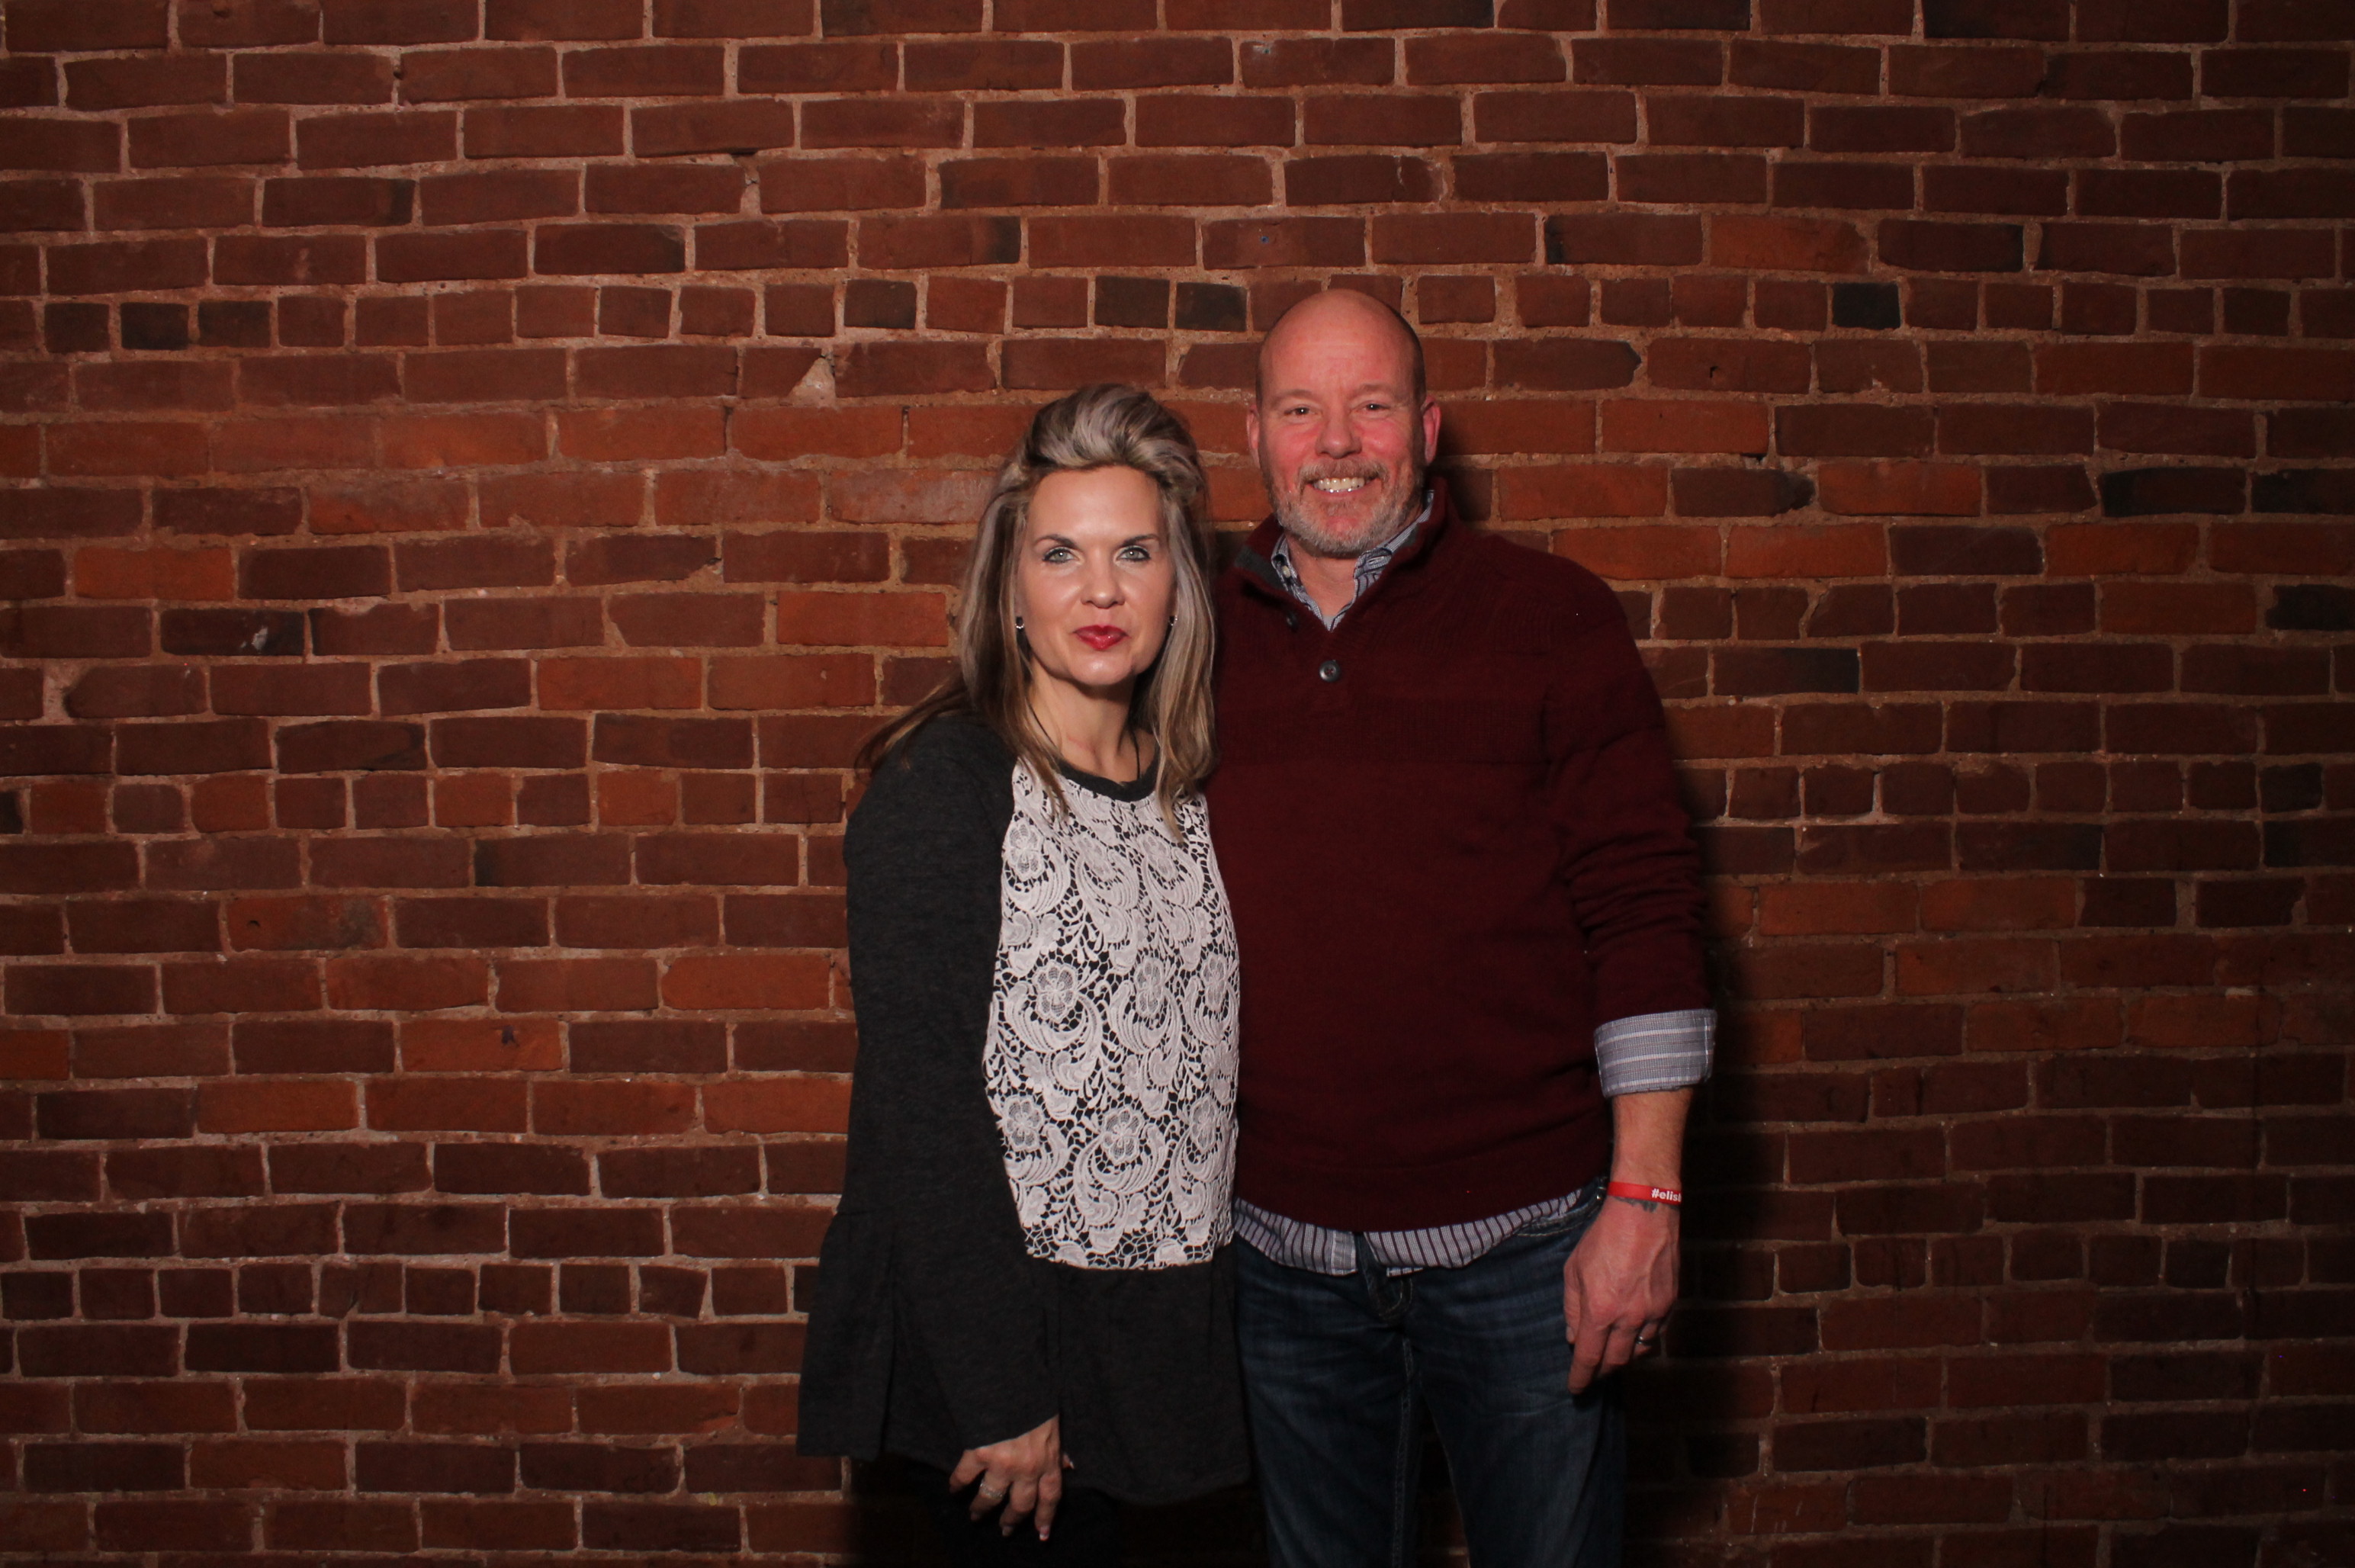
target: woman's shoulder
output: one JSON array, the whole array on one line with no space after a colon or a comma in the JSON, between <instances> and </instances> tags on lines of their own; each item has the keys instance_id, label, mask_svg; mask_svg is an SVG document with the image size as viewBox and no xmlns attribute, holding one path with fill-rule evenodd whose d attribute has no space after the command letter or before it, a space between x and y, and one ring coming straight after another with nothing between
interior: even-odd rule
<instances>
[{"instance_id":1,"label":"woman's shoulder","mask_svg":"<svg viewBox=\"0 0 2355 1568\"><path fill-rule=\"evenodd\" d=\"M1002 799L1010 804L1013 755L1001 739L979 718L966 714L937 715L898 741L876 765L858 815L927 816L959 813L960 808L995 808Z\"/></svg>"},{"instance_id":2,"label":"woman's shoulder","mask_svg":"<svg viewBox=\"0 0 2355 1568\"><path fill-rule=\"evenodd\" d=\"M981 770L990 772L1010 767L1014 757L1003 740L977 715L963 712L939 713L898 741L875 768L879 780L888 773L921 776L954 770Z\"/></svg>"}]
</instances>

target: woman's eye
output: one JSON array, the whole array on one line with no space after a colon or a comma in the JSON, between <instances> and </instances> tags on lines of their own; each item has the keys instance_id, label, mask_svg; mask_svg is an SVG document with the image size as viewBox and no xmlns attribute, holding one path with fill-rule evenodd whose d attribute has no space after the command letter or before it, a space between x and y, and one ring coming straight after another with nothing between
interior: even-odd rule
<instances>
[{"instance_id":1,"label":"woman's eye","mask_svg":"<svg viewBox=\"0 0 2355 1568\"><path fill-rule=\"evenodd\" d=\"M1149 562L1153 558L1150 547L1139 545L1132 545L1123 549L1120 559L1127 561L1141 562Z\"/></svg>"},{"instance_id":2,"label":"woman's eye","mask_svg":"<svg viewBox=\"0 0 2355 1568\"><path fill-rule=\"evenodd\" d=\"M1076 558L1074 552L1066 547L1051 547L1044 552L1041 558L1048 564L1060 564Z\"/></svg>"}]
</instances>

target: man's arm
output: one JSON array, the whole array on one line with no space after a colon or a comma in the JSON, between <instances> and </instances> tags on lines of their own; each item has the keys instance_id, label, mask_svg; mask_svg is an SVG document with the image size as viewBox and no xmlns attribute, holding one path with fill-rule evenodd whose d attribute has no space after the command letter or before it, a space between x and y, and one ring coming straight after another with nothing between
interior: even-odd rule
<instances>
[{"instance_id":1,"label":"man's arm","mask_svg":"<svg viewBox=\"0 0 2355 1568\"><path fill-rule=\"evenodd\" d=\"M1564 737L1554 776L1554 816L1563 833L1565 872L1594 987L1596 1066L1614 1122L1612 1179L1680 1190L1682 1141L1693 1087L1710 1072L1715 1022L1702 957L1700 858L1682 806L1659 700L1623 617L1611 616L1608 592L1596 581L1582 586L1582 631L1549 699L1548 728ZM1569 1387L1575 1392L1628 1362L1656 1337L1678 1293L1679 1213L1671 1204L1608 1198L1564 1268L1566 1333L1575 1347Z\"/></svg>"},{"instance_id":2,"label":"man's arm","mask_svg":"<svg viewBox=\"0 0 2355 1568\"><path fill-rule=\"evenodd\" d=\"M1659 1329L1678 1293L1679 1210L1668 1203L1609 1197L1564 1265L1565 1332L1574 1347L1569 1386L1573 1394L1628 1363ZM1610 1179L1681 1190L1681 1147L1691 1088L1622 1093L1611 1101L1615 1136Z\"/></svg>"}]
</instances>

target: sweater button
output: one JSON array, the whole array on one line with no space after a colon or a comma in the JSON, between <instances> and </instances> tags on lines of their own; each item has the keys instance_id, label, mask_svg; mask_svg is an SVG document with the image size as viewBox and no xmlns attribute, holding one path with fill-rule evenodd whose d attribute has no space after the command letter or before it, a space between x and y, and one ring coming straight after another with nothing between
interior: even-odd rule
<instances>
[{"instance_id":1,"label":"sweater button","mask_svg":"<svg viewBox=\"0 0 2355 1568\"><path fill-rule=\"evenodd\" d=\"M1317 673L1322 680L1328 683L1337 682L1341 677L1341 666L1337 660L1329 658L1319 665Z\"/></svg>"}]
</instances>

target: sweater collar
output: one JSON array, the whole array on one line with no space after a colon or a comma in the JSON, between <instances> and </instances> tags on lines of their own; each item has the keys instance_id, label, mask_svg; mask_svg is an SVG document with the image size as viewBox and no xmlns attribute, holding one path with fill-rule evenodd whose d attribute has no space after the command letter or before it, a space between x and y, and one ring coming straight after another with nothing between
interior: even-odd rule
<instances>
[{"instance_id":1,"label":"sweater collar","mask_svg":"<svg viewBox=\"0 0 2355 1568\"><path fill-rule=\"evenodd\" d=\"M1353 610L1378 593L1406 592L1421 576L1417 570L1434 554L1456 517L1446 480L1426 474L1431 500L1426 516L1408 530L1409 536L1376 582L1352 606ZM1272 558L1283 531L1272 515L1249 535L1230 570L1247 586L1284 603L1291 600Z\"/></svg>"}]
</instances>

